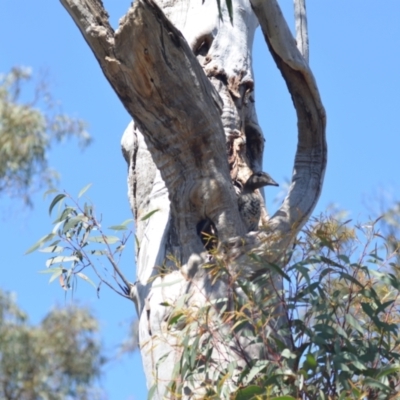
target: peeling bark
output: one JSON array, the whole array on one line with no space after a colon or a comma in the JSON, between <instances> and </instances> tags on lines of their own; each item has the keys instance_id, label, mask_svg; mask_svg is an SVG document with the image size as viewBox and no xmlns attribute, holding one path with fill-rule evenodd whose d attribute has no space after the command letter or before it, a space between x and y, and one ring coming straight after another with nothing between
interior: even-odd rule
<instances>
[{"instance_id":1,"label":"peeling bark","mask_svg":"<svg viewBox=\"0 0 400 400\"><path fill-rule=\"evenodd\" d=\"M140 320L139 329L141 350L148 386L158 385L155 398L174 397L164 393L171 378L173 366L179 361L181 353L182 329L171 330L168 324L171 310L160 303L176 304L181 298L190 310L197 310L206 302L227 297L232 288L230 283L222 279L213 284L204 267L214 256L205 251L197 227L205 221L218 235L219 244L217 257L222 257L233 275L241 279L250 279L257 271L257 266L248 255L250 251L270 262L281 263L287 248L310 215L320 195L326 163L325 114L313 76L307 62L300 53L275 0L233 0L233 25L228 22L227 10L222 10L225 22L219 21L216 0L195 1L159 0L137 0L121 20L119 28L114 32L108 22L108 16L99 0L61 0L94 53L107 79L134 120L127 128L122 139L123 154L128 164L128 195L135 218L138 244L136 251L137 281L131 289L131 297L135 302ZM290 190L280 209L270 218L263 206L258 232L247 233L238 208L237 193L253 173L262 169L264 137L256 116L254 100L254 81L251 63L251 52L254 33L259 22L269 49L288 86L298 116L298 143ZM244 336L229 343L217 343L213 355L222 363L234 359L244 364L256 354L268 358L268 350L249 344ZM282 323L285 314L279 307L279 300L283 287L281 276L271 276L270 290L276 297L277 308L269 329L273 330ZM187 384L187 398L203 398L202 388ZM150 218L142 218L156 210Z\"/></svg>"}]
</instances>

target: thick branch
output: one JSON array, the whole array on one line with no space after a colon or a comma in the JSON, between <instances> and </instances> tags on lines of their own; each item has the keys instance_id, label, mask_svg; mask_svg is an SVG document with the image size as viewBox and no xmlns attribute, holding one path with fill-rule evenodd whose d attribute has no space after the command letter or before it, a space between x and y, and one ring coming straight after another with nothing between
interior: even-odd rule
<instances>
[{"instance_id":1,"label":"thick branch","mask_svg":"<svg viewBox=\"0 0 400 400\"><path fill-rule=\"evenodd\" d=\"M313 75L307 63L296 47L296 43L290 31L278 5L275 0L250 0L262 28L266 42L273 57L285 80L297 112L298 124L298 142L291 185L288 195L280 208L270 220L270 228L276 235L275 247L284 249L286 244L291 241L307 220L314 208L321 192L327 159L327 147L325 138L326 116Z\"/></svg>"},{"instance_id":2,"label":"thick branch","mask_svg":"<svg viewBox=\"0 0 400 400\"><path fill-rule=\"evenodd\" d=\"M67 10L80 30L88 44L91 48L102 68L105 63L105 59L113 53L114 41L114 31L108 21L108 14L103 7L101 1L93 0L60 0L63 5Z\"/></svg>"},{"instance_id":3,"label":"thick branch","mask_svg":"<svg viewBox=\"0 0 400 400\"><path fill-rule=\"evenodd\" d=\"M61 0L72 16L96 56L104 73L124 105L141 130L156 164L168 189L171 201L171 214L180 214L178 230L186 257L199 250L190 244L200 242L195 240L197 222L204 217L210 217L217 227L221 239L243 234L240 218L230 177L226 154L225 138L220 116L222 105L218 94L207 78L192 51L181 34L169 21L152 0L142 0L135 2L124 18L114 35L99 1L92 0Z\"/></svg>"},{"instance_id":4,"label":"thick branch","mask_svg":"<svg viewBox=\"0 0 400 400\"><path fill-rule=\"evenodd\" d=\"M181 299L196 312L205 303L227 298L232 288L232 280L253 278L264 264L257 261L257 256L273 260L282 253L311 212L320 194L326 160L325 130L325 115L311 72L296 46L275 2L268 0L254 0L253 4L264 31L269 47L289 87L299 118L299 140L291 189L281 208L271 219L272 235L254 231L241 240L245 233L231 179L237 179L237 183L246 182L249 176L260 168L263 146L262 135L254 112L250 49L256 21L247 0L237 1L234 21L240 35L229 25L219 25L217 13L202 10L215 20L209 26L186 36L193 45L192 51L183 37L152 0L136 0L114 34L100 0L62 0L95 54L105 75L135 122L124 136L125 155L129 163L130 195L137 219L157 208L158 213L138 224L138 281L130 289L140 316L140 337L145 370L150 386L158 378L156 398L166 398L165 387L171 378L172 366L179 362L182 327L171 329L168 325L171 309L160 304L174 304ZM237 343L230 341L214 348L215 366L235 359L242 368L246 358L268 357L268 349L261 343L250 343L245 334ZM181 22L180 27L188 32L202 5L213 0L187 2L162 0L164 10ZM206 217L213 221L222 244L213 256L205 252L196 230L197 223ZM219 258L224 269L229 268L232 277L216 279L206 269L197 267ZM271 274L271 293L279 300L283 287L281 276ZM231 163L234 174L230 175L227 157L226 136L232 145ZM224 103L208 79L193 52L197 54L208 75L223 96ZM276 307L272 313L280 327L284 311ZM175 267L168 267L168 255ZM235 41L242 42L238 47L231 44Z\"/></svg>"}]
</instances>

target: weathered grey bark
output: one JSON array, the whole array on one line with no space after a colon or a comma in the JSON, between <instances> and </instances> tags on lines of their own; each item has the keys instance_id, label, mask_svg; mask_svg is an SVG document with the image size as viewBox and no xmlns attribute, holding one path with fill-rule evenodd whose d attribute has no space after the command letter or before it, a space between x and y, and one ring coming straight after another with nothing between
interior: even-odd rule
<instances>
[{"instance_id":1,"label":"weathered grey bark","mask_svg":"<svg viewBox=\"0 0 400 400\"><path fill-rule=\"evenodd\" d=\"M326 162L325 114L312 73L299 51L276 2L272 0L233 0L234 26L230 22L224 9L225 23L219 22L216 0L194 1L159 0L156 5L152 0L137 0L122 20L116 33L109 25L107 15L99 0L60 0L75 21L95 55L105 75L134 121L127 129L122 139L123 152L129 166L129 197L136 221L137 251L137 282L131 289L131 295L136 304L140 320L139 331L143 361L149 387L158 383L155 398L163 398L174 366L180 358L182 331L167 326L171 310L160 303L176 304L178 299L184 299L187 308L198 309L206 302L227 297L229 283L222 280L213 285L202 266L212 257L204 250L196 225L205 218L211 220L217 229L221 252L232 273L245 278L257 268L248 256L249 250L271 262L280 263L286 250L313 210L321 191ZM293 99L298 118L298 143L290 191L279 209L270 219L264 207L258 232L247 233L239 213L233 183L243 184L253 172L261 170L264 138L256 117L253 93L254 85L251 63L252 40L259 21L269 49L282 73ZM260 353L260 349L248 345L244 337L237 342L216 344L215 355L222 363L234 358L240 363L242 359ZM190 388L193 398L203 398L202 389L192 384ZM271 284L278 293L284 288L278 275ZM149 218L142 220L150 211L158 210ZM238 345L243 352L231 350Z\"/></svg>"}]
</instances>

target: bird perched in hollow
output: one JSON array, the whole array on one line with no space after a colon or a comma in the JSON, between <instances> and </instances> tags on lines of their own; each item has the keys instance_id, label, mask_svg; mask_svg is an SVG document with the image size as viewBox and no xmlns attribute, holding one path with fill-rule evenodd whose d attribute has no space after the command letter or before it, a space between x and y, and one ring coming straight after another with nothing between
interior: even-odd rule
<instances>
[{"instance_id":1,"label":"bird perched in hollow","mask_svg":"<svg viewBox=\"0 0 400 400\"><path fill-rule=\"evenodd\" d=\"M259 221L261 214L261 202L262 198L259 193L256 193L255 190L268 185L275 186L280 186L271 177L270 175L264 172L256 172L251 175L244 185L242 190L238 197L238 201L239 211L246 226L248 232L257 230Z\"/></svg>"}]
</instances>

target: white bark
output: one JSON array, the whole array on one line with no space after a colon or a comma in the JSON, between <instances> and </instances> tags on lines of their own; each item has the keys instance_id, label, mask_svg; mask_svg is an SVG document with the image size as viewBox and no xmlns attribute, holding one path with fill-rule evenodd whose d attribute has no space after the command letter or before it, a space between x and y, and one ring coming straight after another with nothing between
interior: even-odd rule
<instances>
[{"instance_id":1,"label":"white bark","mask_svg":"<svg viewBox=\"0 0 400 400\"><path fill-rule=\"evenodd\" d=\"M281 262L287 248L312 212L321 191L326 161L325 114L312 73L298 50L276 2L272 0L233 0L233 27L229 22L227 11L223 8L224 22L219 21L216 0L194 1L160 0L158 6L151 0L137 0L122 20L116 32L110 27L101 3L96 0L60 0L75 21L95 55L104 73L135 122L128 127L122 139L123 152L129 166L128 194L136 221L137 251L137 281L131 292L140 320L139 330L142 355L148 386L159 384L154 398L173 397L165 394L165 389L171 379L173 367L180 360L184 327L171 328L168 323L172 310L160 303L176 305L180 299L193 314L208 302L228 298L233 284L221 278L213 285L203 265L212 258L204 249L196 229L198 222L207 218L214 222L220 244L219 255L237 279L248 279L258 266L247 256L249 251L275 263ZM260 223L263 228L257 233L246 234L238 209L235 191L232 182L243 184L254 171L261 170L264 138L256 117L253 94L254 84L251 62L252 41L259 20L269 48L288 85L298 116L298 144L291 187L288 195L277 213L270 218L264 208ZM266 350L249 344L244 336L229 342L216 341L213 356L220 364L236 359L239 364L261 352L268 358ZM201 398L204 394L198 384L185 382L190 398ZM270 284L279 295L283 288L280 276L273 276ZM235 388L232 380L226 386L228 392ZM144 215L157 210L150 218L143 220ZM208 322L212 325L219 323L215 316Z\"/></svg>"},{"instance_id":2,"label":"white bark","mask_svg":"<svg viewBox=\"0 0 400 400\"><path fill-rule=\"evenodd\" d=\"M295 19L296 37L297 47L304 58L309 63L309 50L308 27L307 20L306 5L305 0L294 0L294 11Z\"/></svg>"}]
</instances>

